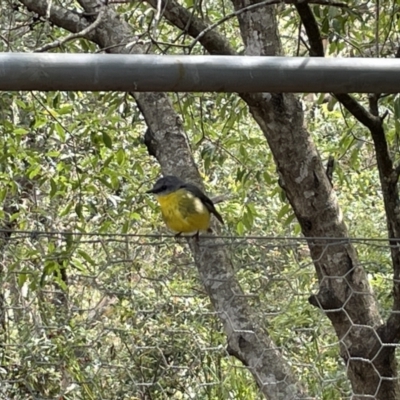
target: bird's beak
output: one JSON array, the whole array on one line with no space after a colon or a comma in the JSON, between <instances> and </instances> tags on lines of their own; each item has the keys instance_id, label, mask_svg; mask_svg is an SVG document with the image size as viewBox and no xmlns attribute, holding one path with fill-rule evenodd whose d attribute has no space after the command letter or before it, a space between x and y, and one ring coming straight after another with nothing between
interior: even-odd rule
<instances>
[{"instance_id":1,"label":"bird's beak","mask_svg":"<svg viewBox=\"0 0 400 400\"><path fill-rule=\"evenodd\" d=\"M145 192L145 193L149 194L154 193L154 188L153 188L149 190Z\"/></svg>"}]
</instances>

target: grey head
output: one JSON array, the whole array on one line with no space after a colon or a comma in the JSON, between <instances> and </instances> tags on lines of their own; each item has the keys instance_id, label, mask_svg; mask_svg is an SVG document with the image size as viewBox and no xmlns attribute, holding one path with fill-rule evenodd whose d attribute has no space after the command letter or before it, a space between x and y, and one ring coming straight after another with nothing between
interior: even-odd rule
<instances>
[{"instance_id":1,"label":"grey head","mask_svg":"<svg viewBox=\"0 0 400 400\"><path fill-rule=\"evenodd\" d=\"M179 189L185 185L185 184L182 180L177 177L172 175L168 175L157 180L155 184L152 189L149 190L145 193L152 193L156 195L161 195L161 196L169 194Z\"/></svg>"}]
</instances>

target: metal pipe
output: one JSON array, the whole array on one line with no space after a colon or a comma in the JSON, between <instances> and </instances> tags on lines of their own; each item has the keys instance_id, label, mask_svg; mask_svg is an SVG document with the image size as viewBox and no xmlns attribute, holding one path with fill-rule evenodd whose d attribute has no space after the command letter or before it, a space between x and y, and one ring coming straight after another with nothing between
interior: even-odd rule
<instances>
[{"instance_id":1,"label":"metal pipe","mask_svg":"<svg viewBox=\"0 0 400 400\"><path fill-rule=\"evenodd\" d=\"M176 56L109 54L21 53L0 53L0 90L7 91L29 90L100 91L119 91L194 92L297 92L372 93L400 93L400 59L352 58L312 58L278 57L222 56Z\"/></svg>"}]
</instances>

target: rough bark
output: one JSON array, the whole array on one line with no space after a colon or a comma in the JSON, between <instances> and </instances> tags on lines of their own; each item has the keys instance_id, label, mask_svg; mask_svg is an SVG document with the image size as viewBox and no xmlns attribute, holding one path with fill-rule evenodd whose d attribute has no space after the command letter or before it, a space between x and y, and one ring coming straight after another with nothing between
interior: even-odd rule
<instances>
[{"instance_id":1,"label":"rough bark","mask_svg":"<svg viewBox=\"0 0 400 400\"><path fill-rule=\"evenodd\" d=\"M228 352L239 359L246 365L266 397L270 399L299 399L305 397L304 391L297 382L287 364L265 330L260 327L253 317L245 297L230 267L230 260L223 247L223 243L213 239L202 239L199 244L189 242L202 281L211 301L223 324L228 342ZM145 139L150 154L154 155L160 163L163 173L173 173L200 186L202 185L178 116L174 111L170 99L163 93L134 93L133 95L149 127ZM138 44L127 48L124 44L131 43L134 36L130 26L120 20L111 9L107 9L100 25L86 35L87 39L91 40L109 52L141 53L149 50ZM78 32L86 28L91 21L68 10L52 5L49 12L47 2L38 0L19 0L22 4L44 17L48 13L51 22L72 32ZM80 4L88 14L98 11L102 3L98 0L79 0Z\"/></svg>"},{"instance_id":2,"label":"rough bark","mask_svg":"<svg viewBox=\"0 0 400 400\"><path fill-rule=\"evenodd\" d=\"M399 387L395 379L397 372L392 339L397 340L398 330L398 285L394 284L395 299L393 312L387 323L383 325L364 270L360 267L355 250L346 240L348 234L336 197L310 135L303 126L303 114L300 102L293 95L273 94L244 94L240 96L246 102L268 141L276 162L283 187L306 237L344 238L335 242L319 240L308 240L320 285L319 293L310 298L310 303L322 309L330 319L340 341L340 352L347 365L348 376L353 387L354 399L362 399L366 396L374 396L378 399L395 399L400 397ZM256 8L241 12L245 8L257 3L257 1L233 0L247 54L252 55L281 55L275 12L273 7ZM398 215L396 182L398 177L391 167L387 168L387 156L381 156L381 162L385 173L380 173L385 182L382 188L390 194L384 205L389 216L389 237L396 237L398 224L391 228L394 214ZM191 20L181 20L184 13L177 3L162 3L165 11L163 15L178 27L186 26L189 33L195 38L208 26L192 16ZM303 17L307 32L311 37L311 54L317 56L323 56L318 27L312 23L313 15L306 4L299 2L296 7ZM376 119L371 119L368 112L357 103L353 108L354 115L363 123L362 118L374 126L375 140L382 155L387 153L387 146ZM225 54L227 47L222 37L214 33L213 40L209 40L206 33L199 41L211 54ZM351 97L345 94L337 96L342 103L353 101ZM397 265L397 248L393 264ZM395 266L395 279L399 270ZM153 0L146 0L154 6Z\"/></svg>"},{"instance_id":3,"label":"rough bark","mask_svg":"<svg viewBox=\"0 0 400 400\"><path fill-rule=\"evenodd\" d=\"M369 111L348 94L336 93L335 96L354 117L369 130L374 143L377 163L385 208L393 269L393 300L392 312L385 324L381 325L377 331L377 335L383 344L399 343L400 337L400 250L396 241L390 240L400 238L400 216L398 182L399 172L393 167L393 163L386 138L383 123L385 116L379 117L378 106L380 95L372 93L369 97ZM324 52L318 25L308 4L301 3L296 6L310 42L310 55L324 57ZM374 363L376 374L386 377L397 377L397 367L394 353L396 347L390 346L385 348L380 347L381 352ZM400 398L400 393L398 382L390 383L383 381L381 387L378 392L379 398ZM373 393L375 380L367 382L367 393Z\"/></svg>"},{"instance_id":4,"label":"rough bark","mask_svg":"<svg viewBox=\"0 0 400 400\"><path fill-rule=\"evenodd\" d=\"M394 378L396 374L393 346L382 347L382 342L376 330L382 323L375 301L364 270L360 267L354 247L341 241L335 242L309 240L310 251L315 265L320 287L319 294L310 298L310 303L324 310L331 321L340 342L340 352L347 365L348 376L351 382L355 399L360 399L368 395L375 395L379 399L397 399L398 385L394 380L382 380L382 378ZM303 114L300 103L293 95L272 94L269 101L257 101L254 95L242 96L247 102L253 115L264 132L275 158L285 191L306 237L323 237L346 238L348 233L340 211L337 199L323 168L322 162L309 133L303 128ZM271 7L263 10L257 9L238 16L242 34L247 36L246 43L254 47L253 41L263 39L262 35L258 34L259 27L271 22L274 11ZM233 0L235 9L241 9L250 3L245 0ZM280 54L279 42L275 40L275 54ZM265 39L270 45L275 37L271 36ZM271 55L266 53L260 53L256 55Z\"/></svg>"}]
</instances>

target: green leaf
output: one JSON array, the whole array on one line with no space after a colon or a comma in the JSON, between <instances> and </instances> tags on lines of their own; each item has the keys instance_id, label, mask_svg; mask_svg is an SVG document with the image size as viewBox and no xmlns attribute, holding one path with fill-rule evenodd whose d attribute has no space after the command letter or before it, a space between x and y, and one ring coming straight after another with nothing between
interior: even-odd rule
<instances>
[{"instance_id":1,"label":"green leaf","mask_svg":"<svg viewBox=\"0 0 400 400\"><path fill-rule=\"evenodd\" d=\"M332 21L332 27L335 32L340 33L341 33L342 29L340 28L342 28L340 22L337 18L334 18Z\"/></svg>"},{"instance_id":2,"label":"green leaf","mask_svg":"<svg viewBox=\"0 0 400 400\"><path fill-rule=\"evenodd\" d=\"M236 181L241 181L246 172L246 170L241 168L238 168L236 174Z\"/></svg>"},{"instance_id":3,"label":"green leaf","mask_svg":"<svg viewBox=\"0 0 400 400\"><path fill-rule=\"evenodd\" d=\"M70 114L71 110L72 112L73 106L71 105L65 105L63 106L57 110L59 115Z\"/></svg>"},{"instance_id":4,"label":"green leaf","mask_svg":"<svg viewBox=\"0 0 400 400\"><path fill-rule=\"evenodd\" d=\"M103 142L107 148L112 149L112 140L110 136L109 136L107 132L103 131L102 136Z\"/></svg>"},{"instance_id":5,"label":"green leaf","mask_svg":"<svg viewBox=\"0 0 400 400\"><path fill-rule=\"evenodd\" d=\"M299 223L296 223L294 227L294 234L297 235L301 233L301 227Z\"/></svg>"},{"instance_id":6,"label":"green leaf","mask_svg":"<svg viewBox=\"0 0 400 400\"><path fill-rule=\"evenodd\" d=\"M236 230L239 235L243 235L245 230L245 228L244 224L240 221L239 221L236 226Z\"/></svg>"},{"instance_id":7,"label":"green leaf","mask_svg":"<svg viewBox=\"0 0 400 400\"><path fill-rule=\"evenodd\" d=\"M400 97L399 95L395 97L394 104L394 115L396 119L400 119Z\"/></svg>"},{"instance_id":8,"label":"green leaf","mask_svg":"<svg viewBox=\"0 0 400 400\"><path fill-rule=\"evenodd\" d=\"M57 192L57 185L54 179L52 177L50 180L50 188L51 186L50 194L50 198L53 198Z\"/></svg>"},{"instance_id":9,"label":"green leaf","mask_svg":"<svg viewBox=\"0 0 400 400\"><path fill-rule=\"evenodd\" d=\"M4 188L4 187L0 189L0 202L3 202L6 197L6 196L8 192L7 188Z\"/></svg>"},{"instance_id":10,"label":"green leaf","mask_svg":"<svg viewBox=\"0 0 400 400\"><path fill-rule=\"evenodd\" d=\"M244 145L243 147L242 143L239 148L239 151L242 157L246 159L248 158L248 154L246 149Z\"/></svg>"},{"instance_id":11,"label":"green leaf","mask_svg":"<svg viewBox=\"0 0 400 400\"><path fill-rule=\"evenodd\" d=\"M87 268L78 260L73 260L75 261L70 261L70 264L72 268L74 268L80 272L85 273L87 272Z\"/></svg>"},{"instance_id":12,"label":"green leaf","mask_svg":"<svg viewBox=\"0 0 400 400\"><path fill-rule=\"evenodd\" d=\"M397 135L399 135L400 133L400 120L396 119L395 122L395 130Z\"/></svg>"},{"instance_id":13,"label":"green leaf","mask_svg":"<svg viewBox=\"0 0 400 400\"><path fill-rule=\"evenodd\" d=\"M42 288L45 284L46 277L52 274L55 270L59 269L59 267L58 263L52 260L47 260L46 259L45 264L40 280L40 285Z\"/></svg>"},{"instance_id":14,"label":"green leaf","mask_svg":"<svg viewBox=\"0 0 400 400\"><path fill-rule=\"evenodd\" d=\"M123 149L121 148L117 151L116 156L117 163L121 166L125 163L125 153Z\"/></svg>"},{"instance_id":15,"label":"green leaf","mask_svg":"<svg viewBox=\"0 0 400 400\"><path fill-rule=\"evenodd\" d=\"M82 215L82 211L83 207L81 203L77 203L79 204L76 204L75 208L75 212L79 218L80 218L84 217Z\"/></svg>"},{"instance_id":16,"label":"green leaf","mask_svg":"<svg viewBox=\"0 0 400 400\"><path fill-rule=\"evenodd\" d=\"M17 98L14 101L16 105L18 105L20 108L25 109L27 108L27 104L21 100Z\"/></svg>"},{"instance_id":17,"label":"green leaf","mask_svg":"<svg viewBox=\"0 0 400 400\"><path fill-rule=\"evenodd\" d=\"M289 204L285 204L281 209L278 214L277 217L278 220L281 220L287 213L291 211L291 208Z\"/></svg>"},{"instance_id":18,"label":"green leaf","mask_svg":"<svg viewBox=\"0 0 400 400\"><path fill-rule=\"evenodd\" d=\"M204 169L206 173L210 170L211 162L211 158L207 155L204 159L203 157Z\"/></svg>"},{"instance_id":19,"label":"green leaf","mask_svg":"<svg viewBox=\"0 0 400 400\"><path fill-rule=\"evenodd\" d=\"M329 22L328 18L325 18L323 21L321 28L321 33L325 34L326 36L329 32Z\"/></svg>"},{"instance_id":20,"label":"green leaf","mask_svg":"<svg viewBox=\"0 0 400 400\"><path fill-rule=\"evenodd\" d=\"M68 214L70 211L72 207L73 204L74 203L70 202L62 209L61 210L59 214L61 218L62 217Z\"/></svg>"},{"instance_id":21,"label":"green leaf","mask_svg":"<svg viewBox=\"0 0 400 400\"><path fill-rule=\"evenodd\" d=\"M33 126L34 130L35 129L45 126L47 123L47 118L41 117L37 117L35 120L35 122Z\"/></svg>"},{"instance_id":22,"label":"green leaf","mask_svg":"<svg viewBox=\"0 0 400 400\"><path fill-rule=\"evenodd\" d=\"M54 280L63 291L66 292L68 289L66 282L62 279L60 268L59 268L55 270L56 274L55 275Z\"/></svg>"},{"instance_id":23,"label":"green leaf","mask_svg":"<svg viewBox=\"0 0 400 400\"><path fill-rule=\"evenodd\" d=\"M18 276L18 285L20 288L24 285L27 280L27 276L29 276L25 273L19 273Z\"/></svg>"},{"instance_id":24,"label":"green leaf","mask_svg":"<svg viewBox=\"0 0 400 400\"><path fill-rule=\"evenodd\" d=\"M112 154L104 161L103 166L103 168L106 168L111 162L114 158L114 154Z\"/></svg>"},{"instance_id":25,"label":"green leaf","mask_svg":"<svg viewBox=\"0 0 400 400\"><path fill-rule=\"evenodd\" d=\"M145 175L142 167L141 163L135 162L134 166L133 167L140 176L144 176Z\"/></svg>"},{"instance_id":26,"label":"green leaf","mask_svg":"<svg viewBox=\"0 0 400 400\"><path fill-rule=\"evenodd\" d=\"M273 179L268 171L264 171L263 176L264 180L268 185L272 185L274 181L274 179Z\"/></svg>"},{"instance_id":27,"label":"green leaf","mask_svg":"<svg viewBox=\"0 0 400 400\"><path fill-rule=\"evenodd\" d=\"M252 228L254 219L252 214L248 212L245 212L242 217L242 221L248 231L249 230Z\"/></svg>"},{"instance_id":28,"label":"green leaf","mask_svg":"<svg viewBox=\"0 0 400 400\"><path fill-rule=\"evenodd\" d=\"M97 178L102 184L111 189L115 189L114 188L111 182L109 182L106 178L102 176L98 176Z\"/></svg>"},{"instance_id":29,"label":"green leaf","mask_svg":"<svg viewBox=\"0 0 400 400\"><path fill-rule=\"evenodd\" d=\"M93 259L88 253L81 249L79 249L78 252L79 255L86 261L93 266L97 265L96 264L96 263Z\"/></svg>"},{"instance_id":30,"label":"green leaf","mask_svg":"<svg viewBox=\"0 0 400 400\"><path fill-rule=\"evenodd\" d=\"M17 128L13 130L13 133L17 135L24 135L28 133L29 133L29 131L23 128Z\"/></svg>"},{"instance_id":31,"label":"green leaf","mask_svg":"<svg viewBox=\"0 0 400 400\"><path fill-rule=\"evenodd\" d=\"M62 142L65 142L65 131L63 127L63 126L58 123L55 124L55 129L59 137Z\"/></svg>"},{"instance_id":32,"label":"green leaf","mask_svg":"<svg viewBox=\"0 0 400 400\"><path fill-rule=\"evenodd\" d=\"M31 170L28 175L29 179L32 179L39 174L41 170L41 166L39 164Z\"/></svg>"},{"instance_id":33,"label":"green leaf","mask_svg":"<svg viewBox=\"0 0 400 400\"><path fill-rule=\"evenodd\" d=\"M53 157L55 158L60 156L60 152L55 150L51 150L47 152L46 155L46 156L50 157L54 158Z\"/></svg>"},{"instance_id":34,"label":"green leaf","mask_svg":"<svg viewBox=\"0 0 400 400\"><path fill-rule=\"evenodd\" d=\"M129 219L127 219L123 224L121 231L121 233L125 234L128 233L130 226L131 223Z\"/></svg>"},{"instance_id":35,"label":"green leaf","mask_svg":"<svg viewBox=\"0 0 400 400\"><path fill-rule=\"evenodd\" d=\"M74 235L70 234L66 234L64 235L66 244L66 250L70 250L72 247L74 243Z\"/></svg>"},{"instance_id":36,"label":"green leaf","mask_svg":"<svg viewBox=\"0 0 400 400\"><path fill-rule=\"evenodd\" d=\"M286 219L284 222L285 227L286 226L290 225L293 220L295 219L295 215L293 211Z\"/></svg>"}]
</instances>

